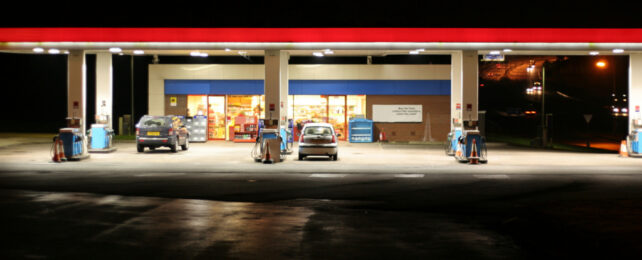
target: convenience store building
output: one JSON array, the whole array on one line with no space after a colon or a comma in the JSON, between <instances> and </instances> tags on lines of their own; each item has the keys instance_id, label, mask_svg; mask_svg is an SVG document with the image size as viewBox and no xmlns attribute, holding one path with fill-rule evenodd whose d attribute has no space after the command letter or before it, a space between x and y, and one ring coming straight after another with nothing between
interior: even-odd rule
<instances>
[{"instance_id":1,"label":"convenience store building","mask_svg":"<svg viewBox=\"0 0 642 260\"><path fill-rule=\"evenodd\" d=\"M372 118L379 113L379 121L374 124L375 135L383 128L390 141L442 141L450 130L450 65L414 64L353 65L321 64L310 65L290 64L288 68L289 79L287 101L280 104L287 107L287 118L293 119L295 126L310 122L326 122L333 125L340 140L347 140L348 123L351 118ZM183 115L188 117L207 116L207 140L244 140L253 141L253 136L248 133L253 131L242 123L265 117L264 65L249 65L195 64L191 65L149 65L149 114L162 114ZM384 116L382 112L372 110L377 107L381 108L394 107L409 107L413 109L413 115L409 117Z\"/></svg>"}]
</instances>

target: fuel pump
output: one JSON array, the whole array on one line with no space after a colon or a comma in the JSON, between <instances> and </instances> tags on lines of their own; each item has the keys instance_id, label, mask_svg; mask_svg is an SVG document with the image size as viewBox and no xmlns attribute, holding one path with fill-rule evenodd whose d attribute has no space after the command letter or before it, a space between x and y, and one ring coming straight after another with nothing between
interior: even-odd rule
<instances>
[{"instance_id":1,"label":"fuel pump","mask_svg":"<svg viewBox=\"0 0 642 260\"><path fill-rule=\"evenodd\" d=\"M89 152L94 153L107 153L115 151L117 149L113 145L114 130L109 127L109 123L110 115L96 115L96 124L92 124L90 130L88 130L88 137L90 145Z\"/></svg>"},{"instance_id":2,"label":"fuel pump","mask_svg":"<svg viewBox=\"0 0 642 260\"><path fill-rule=\"evenodd\" d=\"M478 162L485 163L487 162L487 151L486 144L485 140L478 129L477 125L477 121L464 121L463 130L461 130L461 134L458 138L454 139L456 142L454 154L455 159L461 162L465 162L474 163Z\"/></svg>"},{"instance_id":3,"label":"fuel pump","mask_svg":"<svg viewBox=\"0 0 642 260\"><path fill-rule=\"evenodd\" d=\"M280 129L280 136L282 137L281 148L281 152L285 154L290 154L293 152L292 148L294 140L293 135L293 127L294 127L292 119L288 119L288 123L286 128L286 126L281 126Z\"/></svg>"},{"instance_id":4,"label":"fuel pump","mask_svg":"<svg viewBox=\"0 0 642 260\"><path fill-rule=\"evenodd\" d=\"M255 145L252 149L251 156L256 162L271 163L281 162L284 158L286 153L282 149L283 143L288 141L280 134L284 129L279 127L273 122L266 120L259 120L259 130Z\"/></svg>"},{"instance_id":5,"label":"fuel pump","mask_svg":"<svg viewBox=\"0 0 642 260\"><path fill-rule=\"evenodd\" d=\"M87 139L82 130L83 123L81 118L71 117L66 118L67 122L67 127L59 129L59 135L53 139L56 144L59 139L62 143L62 148L64 156L67 160L77 160L89 158L89 155L87 149Z\"/></svg>"},{"instance_id":6,"label":"fuel pump","mask_svg":"<svg viewBox=\"0 0 642 260\"><path fill-rule=\"evenodd\" d=\"M631 132L627 138L627 147L628 153L630 157L642 157L642 119L633 119L632 122L632 128Z\"/></svg>"}]
</instances>

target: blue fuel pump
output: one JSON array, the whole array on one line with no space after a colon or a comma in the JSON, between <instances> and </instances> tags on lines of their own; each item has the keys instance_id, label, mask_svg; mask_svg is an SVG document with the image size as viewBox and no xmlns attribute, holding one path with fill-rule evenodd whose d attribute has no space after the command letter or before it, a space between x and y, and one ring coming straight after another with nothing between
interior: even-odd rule
<instances>
[{"instance_id":1,"label":"blue fuel pump","mask_svg":"<svg viewBox=\"0 0 642 260\"><path fill-rule=\"evenodd\" d=\"M68 127L60 129L59 134L57 138L62 141L62 149L65 156L67 160L79 160L88 158L89 156L86 149L87 145L87 141L85 136L81 129L82 123L81 119L77 118L67 118L67 123Z\"/></svg>"},{"instance_id":2,"label":"blue fuel pump","mask_svg":"<svg viewBox=\"0 0 642 260\"><path fill-rule=\"evenodd\" d=\"M92 153L99 152L112 152L117 149L113 146L113 141L114 131L105 124L93 124L88 135L90 142L90 148L87 150Z\"/></svg>"},{"instance_id":3,"label":"blue fuel pump","mask_svg":"<svg viewBox=\"0 0 642 260\"><path fill-rule=\"evenodd\" d=\"M627 145L628 153L630 157L642 157L642 119L637 119L632 121L632 127L633 129L627 138Z\"/></svg>"},{"instance_id":4,"label":"blue fuel pump","mask_svg":"<svg viewBox=\"0 0 642 260\"><path fill-rule=\"evenodd\" d=\"M87 134L89 141L89 147L88 152L95 153L106 153L115 151L117 149L113 145L113 141L114 131L109 127L110 117L109 115L96 115L96 124L92 124L90 129Z\"/></svg>"},{"instance_id":5,"label":"blue fuel pump","mask_svg":"<svg viewBox=\"0 0 642 260\"><path fill-rule=\"evenodd\" d=\"M454 157L460 162L468 162L472 159L478 159L479 162L483 163L487 163L487 150L485 140L481 135L478 130L463 130L461 136L455 140L457 140L457 146ZM474 143L474 148L477 152L477 156L472 156L473 150L473 145Z\"/></svg>"}]
</instances>

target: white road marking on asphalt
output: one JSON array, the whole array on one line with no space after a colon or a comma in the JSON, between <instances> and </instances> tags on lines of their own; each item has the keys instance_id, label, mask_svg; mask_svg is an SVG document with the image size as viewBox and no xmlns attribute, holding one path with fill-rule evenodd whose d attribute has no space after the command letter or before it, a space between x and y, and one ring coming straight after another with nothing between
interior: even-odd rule
<instances>
[{"instance_id":1,"label":"white road marking on asphalt","mask_svg":"<svg viewBox=\"0 0 642 260\"><path fill-rule=\"evenodd\" d=\"M144 174L139 174L133 175L136 177L165 177L170 176L185 175L185 173L142 173Z\"/></svg>"},{"instance_id":2,"label":"white road marking on asphalt","mask_svg":"<svg viewBox=\"0 0 642 260\"><path fill-rule=\"evenodd\" d=\"M348 175L346 174L312 174L308 177L315 178L342 178Z\"/></svg>"},{"instance_id":3,"label":"white road marking on asphalt","mask_svg":"<svg viewBox=\"0 0 642 260\"><path fill-rule=\"evenodd\" d=\"M507 175L474 175L475 178L484 179L509 179L509 176Z\"/></svg>"},{"instance_id":4,"label":"white road marking on asphalt","mask_svg":"<svg viewBox=\"0 0 642 260\"><path fill-rule=\"evenodd\" d=\"M422 174L397 174L393 176L396 178L422 178L426 175Z\"/></svg>"}]
</instances>

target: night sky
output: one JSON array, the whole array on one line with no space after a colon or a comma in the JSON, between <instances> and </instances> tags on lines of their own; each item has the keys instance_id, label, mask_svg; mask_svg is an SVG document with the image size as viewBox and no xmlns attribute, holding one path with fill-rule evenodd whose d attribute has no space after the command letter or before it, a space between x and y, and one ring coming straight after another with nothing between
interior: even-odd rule
<instances>
[{"instance_id":1,"label":"night sky","mask_svg":"<svg viewBox=\"0 0 642 260\"><path fill-rule=\"evenodd\" d=\"M595 4L590 2L560 1L481 1L473 3L466 1L409 1L401 0L382 3L354 1L322 1L308 2L304 5L299 1L261 1L257 3L250 1L176 1L169 4L157 1L103 1L96 5L90 5L85 1L66 1L62 0L40 5L25 1L12 2L11 16L3 15L0 19L0 26L53 27L82 26L91 27L511 27L549 27L562 28L566 27L583 28L589 27L600 28L617 27L642 28L642 22L638 8L633 8L630 3L611 1Z\"/></svg>"}]
</instances>

